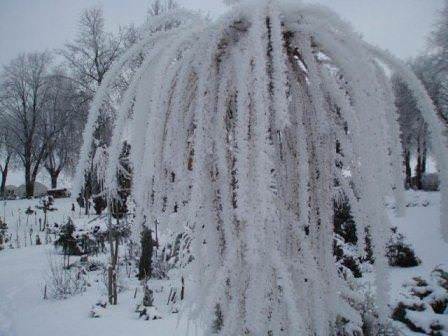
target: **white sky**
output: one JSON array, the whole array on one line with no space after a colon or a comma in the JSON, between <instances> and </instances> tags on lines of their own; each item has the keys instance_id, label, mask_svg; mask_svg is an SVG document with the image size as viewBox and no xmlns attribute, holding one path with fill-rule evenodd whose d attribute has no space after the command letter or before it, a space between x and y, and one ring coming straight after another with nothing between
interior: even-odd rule
<instances>
[{"instance_id":1,"label":"white sky","mask_svg":"<svg viewBox=\"0 0 448 336\"><path fill-rule=\"evenodd\" d=\"M108 29L116 29L119 25L142 22L150 0L0 0L0 64L4 64L21 52L59 48L66 42L74 38L76 34L78 16L82 9L99 3L103 5ZM383 48L388 49L399 57L406 58L416 56L425 49L427 35L431 30L436 19L436 13L443 5L443 0L308 0L324 4L332 8L353 25L357 31L362 33L366 40ZM188 8L201 9L209 13L214 17L225 11L225 7L220 0L178 0L181 4Z\"/></svg>"}]
</instances>

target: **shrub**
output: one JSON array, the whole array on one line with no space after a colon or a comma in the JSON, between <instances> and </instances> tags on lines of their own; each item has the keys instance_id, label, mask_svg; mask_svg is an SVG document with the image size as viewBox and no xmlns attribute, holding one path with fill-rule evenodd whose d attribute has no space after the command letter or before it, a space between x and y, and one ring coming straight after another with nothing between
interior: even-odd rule
<instances>
[{"instance_id":1,"label":"shrub","mask_svg":"<svg viewBox=\"0 0 448 336\"><path fill-rule=\"evenodd\" d=\"M439 181L439 177L437 173L430 173L428 174L424 174L422 178L422 190L427 191L438 191L439 189L440 182Z\"/></svg>"},{"instance_id":2,"label":"shrub","mask_svg":"<svg viewBox=\"0 0 448 336\"><path fill-rule=\"evenodd\" d=\"M392 235L390 240L387 246L387 251L386 255L390 266L405 267L414 267L420 265L421 261L416 255L410 244L406 243L403 235L397 232L397 227L392 228Z\"/></svg>"},{"instance_id":3,"label":"shrub","mask_svg":"<svg viewBox=\"0 0 448 336\"><path fill-rule=\"evenodd\" d=\"M71 296L84 292L87 286L87 282L85 278L85 269L78 267L70 268L64 267L63 261L57 260L51 255L48 256L48 270L45 281L45 284L47 288L47 292L52 299L65 299Z\"/></svg>"},{"instance_id":4,"label":"shrub","mask_svg":"<svg viewBox=\"0 0 448 336\"><path fill-rule=\"evenodd\" d=\"M94 208L97 215L101 215L101 214L106 208L107 207L107 203L105 198L100 196L97 196L93 198Z\"/></svg>"},{"instance_id":5,"label":"shrub","mask_svg":"<svg viewBox=\"0 0 448 336\"><path fill-rule=\"evenodd\" d=\"M76 239L73 234L75 231L75 227L72 220L69 218L68 222L62 226L60 230L58 239L54 242L55 246L61 247L63 251L64 255L80 255L81 253L77 243Z\"/></svg>"},{"instance_id":6,"label":"shrub","mask_svg":"<svg viewBox=\"0 0 448 336\"><path fill-rule=\"evenodd\" d=\"M440 268L431 271L431 276L427 278L416 277L411 280L406 282L403 286L406 291L403 293L404 301L399 302L393 310L391 318L402 323L411 331L421 333L427 335L441 335L448 330L448 322L440 318L442 314L447 314L448 300L448 273Z\"/></svg>"},{"instance_id":7,"label":"shrub","mask_svg":"<svg viewBox=\"0 0 448 336\"><path fill-rule=\"evenodd\" d=\"M4 247L4 243L7 243L8 241L6 234L7 234L8 227L6 223L2 221L1 217L0 220L0 249L1 251Z\"/></svg>"},{"instance_id":8,"label":"shrub","mask_svg":"<svg viewBox=\"0 0 448 336\"><path fill-rule=\"evenodd\" d=\"M407 310L414 311L420 311L418 312L424 311L424 309L423 305L419 304L411 304L411 305L400 302L394 310L393 309L392 315L392 319L403 323L411 330L415 332L424 333L424 330L416 325L407 317Z\"/></svg>"}]
</instances>

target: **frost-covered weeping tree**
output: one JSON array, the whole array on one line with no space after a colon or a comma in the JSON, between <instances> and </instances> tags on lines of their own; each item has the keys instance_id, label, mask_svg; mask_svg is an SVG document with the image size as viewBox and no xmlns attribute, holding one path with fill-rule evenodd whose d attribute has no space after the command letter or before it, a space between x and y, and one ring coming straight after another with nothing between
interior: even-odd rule
<instances>
[{"instance_id":1,"label":"frost-covered weeping tree","mask_svg":"<svg viewBox=\"0 0 448 336\"><path fill-rule=\"evenodd\" d=\"M360 251L364 251L365 236L369 234L373 249L377 309L380 322L387 318L387 278L384 253L389 230L384 204L386 195L393 193L401 213L403 181L398 127L388 72L394 70L410 88L429 127L443 182L448 181L447 146L431 102L421 85L412 73L392 56L365 43L346 24L324 8L296 3L292 5L263 0L253 4L238 4L225 16L212 24L180 10L168 13L159 20L178 20L170 28L148 33L115 64L107 75L91 107L78 174L82 178L90 155L92 136L102 105L112 94L116 82L135 60L143 55L143 61L133 72L129 87L120 96L120 106L116 114L104 181L107 194L114 198L120 151L125 140L130 143L133 178L132 198L136 203L136 223L159 221L161 228L188 230L193 239L192 250L195 260L185 272L191 280L186 292L192 318L212 327L217 309L221 322L217 328L220 335L330 335L337 320L362 325L360 313L351 307L360 299L338 274L333 255L333 202L343 197L349 200L355 222ZM448 189L442 183L443 235L448 239Z\"/></svg>"}]
</instances>

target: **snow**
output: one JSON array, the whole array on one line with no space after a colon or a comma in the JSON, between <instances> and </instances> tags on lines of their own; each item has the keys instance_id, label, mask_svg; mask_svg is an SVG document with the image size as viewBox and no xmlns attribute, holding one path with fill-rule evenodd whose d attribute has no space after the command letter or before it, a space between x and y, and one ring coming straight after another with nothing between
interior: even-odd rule
<instances>
[{"instance_id":1,"label":"snow","mask_svg":"<svg viewBox=\"0 0 448 336\"><path fill-rule=\"evenodd\" d=\"M94 161L101 182L100 191L111 197L115 189L120 143L130 140L131 151L129 163L132 168L131 201L135 204L133 234L138 234L141 226L159 222L161 230L167 228L173 212L191 239L194 260L185 271L187 287L185 306L194 320L200 319L208 328L212 327L216 308L223 317L221 335L256 334L311 334L327 336L337 316L361 327L361 312L349 306L349 298L358 294L340 275L334 262L333 200L345 194L353 210L359 247L363 250L368 227L373 260L376 311L380 324L388 318L389 275L397 294L406 275L386 266L385 251L390 232L389 219L405 231L420 227L423 217L407 215L405 223L386 215L384 204L387 196L393 192L397 205L402 203L402 177L398 128L386 74L382 69L382 63L398 71L412 89L432 133L432 142L441 178L442 224L448 217L448 187L443 184L448 178L448 157L443 149L446 144L432 104L415 76L391 56L365 44L349 27L332 13L318 6L300 4L279 6L266 0L255 3L245 1L216 23L198 22L189 16L179 15L180 26L153 31L135 44L109 70L90 107L73 195L78 195L87 168ZM131 83L117 111L113 110L114 128L112 145L100 149L94 131L105 104L114 103L115 84L127 70L133 72ZM112 319L108 327L121 320L120 326L130 323L134 304L131 288L138 286L134 278L128 277L122 305L105 310L94 308L100 320ZM25 247L31 225L36 235L36 218L23 224L21 212L12 211L9 217L17 248ZM75 302L62 317L75 320L81 309L72 310L83 296L95 302L101 294L101 286L92 285L84 295L67 300ZM51 223L82 214L70 211L67 200ZM222 133L212 134L216 111L221 118L228 107L227 121L218 120ZM412 194L420 211L429 211L431 202L420 202L420 194ZM140 56L145 60L135 71L128 68ZM17 286L6 291L13 306ZM440 235L434 228L431 244L424 243L425 252ZM18 296L17 302L23 306L3 314L28 308ZM86 276L97 284L98 274L92 272ZM235 199L229 197L229 185L235 190ZM166 310L163 320L175 319ZM440 253L427 257L430 265ZM18 323L9 323L8 329L20 328ZM175 142L172 132L182 128ZM448 226L444 226L445 239L448 243ZM78 219L87 227L86 217ZM167 294L159 291L158 299Z\"/></svg>"},{"instance_id":2,"label":"snow","mask_svg":"<svg viewBox=\"0 0 448 336\"><path fill-rule=\"evenodd\" d=\"M440 265L448 267L448 244L441 239L439 219L439 211L440 193L436 192L406 192L408 206L406 209L406 216L401 218L395 217L391 210L390 217L392 225L398 227L398 231L404 234L408 241L413 247L417 256L423 261L420 266L409 268L390 268L391 274L392 288L391 292L392 302L400 298L398 294L401 286L405 281L417 276L429 276L430 272Z\"/></svg>"},{"instance_id":3,"label":"snow","mask_svg":"<svg viewBox=\"0 0 448 336\"><path fill-rule=\"evenodd\" d=\"M89 317L91 308L104 294L104 286L101 282L94 282L95 276L89 273L90 286L85 293L63 300L43 300L43 287L48 255L56 252L52 245L33 246L23 247L22 241L22 248L6 249L0 252L0 336L24 336L31 335L38 336L59 335L72 336L105 335L109 336L120 335L155 335L160 336L186 334L187 323L185 319L181 319L178 326L178 314L169 313L166 301L171 284L169 280L151 280L150 285L155 290L156 306L163 319L152 321L140 320L134 310L141 299L140 286L135 279L126 279L127 290L118 294L119 304L98 310L101 316L97 318ZM388 267L392 287L390 305L404 299L402 285L410 282L413 277L420 276L428 278L432 270L439 265L448 265L448 244L441 239L438 219L440 194L436 192L405 192L408 206L405 217L399 218L395 216L393 206L388 205L391 224L398 227L398 231L404 234L415 250L416 254L423 262L420 266L409 268ZM60 220L70 213L71 199L57 199L54 206L60 210L49 214L50 222ZM8 215L38 203L37 199L6 202L7 221L11 222L13 218ZM420 314L419 319L423 325L432 322ZM133 298L136 286L139 290L136 299ZM403 335L415 335L408 332Z\"/></svg>"},{"instance_id":4,"label":"snow","mask_svg":"<svg viewBox=\"0 0 448 336\"><path fill-rule=\"evenodd\" d=\"M0 336L20 336L33 335L38 336L59 335L72 336L107 335L112 336L133 335L137 336L150 334L159 336L178 335L177 318L175 314L156 321L146 321L138 320L134 310L139 298L133 299L134 290L129 290L119 294L119 305L115 307L109 306L103 310L100 318L89 318L90 307L95 304L101 294L101 289L94 285L86 293L61 301L43 300L43 271L46 267L47 259L47 254L53 251L52 246L38 247L34 246L25 248L3 251L0 256L0 265L5 272L0 273ZM185 324L181 323L179 328L183 328Z\"/></svg>"},{"instance_id":5,"label":"snow","mask_svg":"<svg viewBox=\"0 0 448 336\"><path fill-rule=\"evenodd\" d=\"M0 206L1 218L4 212L12 236L14 248L17 228L19 233L20 248L9 249L7 245L0 255L0 336L25 336L29 335L40 336L57 335L74 336L105 335L112 336L133 335L138 336L151 334L159 336L178 335L180 330L186 330L186 320L180 320L178 327L178 314L169 313L170 307L166 305L169 289L177 284L167 280L163 281L155 280L150 283L155 293L155 303L163 319L152 321L139 320L135 308L142 298L141 287L136 278L124 279L126 290L118 294L119 306L108 306L100 311L101 316L97 318L90 318L91 309L105 294L105 288L99 275L91 271L87 274L89 285L86 292L63 300L43 300L45 279L49 256L57 253L53 245L30 246L28 236L26 248L24 242L25 238L23 232L28 232L29 228L33 228L34 234L38 232L39 226L33 214L27 226L24 212L30 205L32 209L39 203L39 199L2 202ZM71 204L76 201L68 199L55 199L56 211L47 213L50 226L55 222L61 223L71 214L81 226L85 227L95 216L82 216L76 204L75 216L71 211ZM101 253L98 258L106 263L108 255ZM20 215L21 226L10 224L17 222ZM38 210L36 216L43 217L42 211ZM133 299L135 288L137 288L137 298ZM79 257L71 257L72 262ZM39 233L43 242L43 233Z\"/></svg>"},{"instance_id":6,"label":"snow","mask_svg":"<svg viewBox=\"0 0 448 336\"><path fill-rule=\"evenodd\" d=\"M436 267L448 268L448 245L441 237L440 231L439 216L440 193L436 192L406 192L407 202L406 216L401 218L395 217L392 210L389 212L392 225L397 226L399 232L403 233L411 244L416 254L423 261L418 267L407 268L389 267L390 274L391 288L390 306L394 308L399 301L409 302L409 296L406 295L406 290L402 285L409 285L414 277L430 278L431 273ZM407 316L425 330L430 330L429 326L435 321L435 316L427 311L418 313L407 310ZM412 332L405 328L403 324L397 322L396 325L400 328L404 335L419 335L421 334ZM436 319L448 326L448 315L438 315Z\"/></svg>"}]
</instances>

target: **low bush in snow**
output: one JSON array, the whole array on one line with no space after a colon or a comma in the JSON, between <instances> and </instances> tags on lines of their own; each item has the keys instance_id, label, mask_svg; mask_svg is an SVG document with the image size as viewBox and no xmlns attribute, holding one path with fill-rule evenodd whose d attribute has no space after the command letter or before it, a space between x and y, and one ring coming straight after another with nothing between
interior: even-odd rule
<instances>
[{"instance_id":1,"label":"low bush in snow","mask_svg":"<svg viewBox=\"0 0 448 336\"><path fill-rule=\"evenodd\" d=\"M86 272L83 267L69 267L71 268L64 267L64 264L62 260L58 260L53 256L48 256L48 271L45 278L46 293L49 298L58 299L65 299L71 296L84 292L87 286L87 282L85 278Z\"/></svg>"},{"instance_id":2,"label":"low bush in snow","mask_svg":"<svg viewBox=\"0 0 448 336\"><path fill-rule=\"evenodd\" d=\"M172 237L162 248L161 258L160 263L165 265L163 266L167 268L167 270L178 267L184 267L194 259L190 249L191 242L191 238L186 232L180 233Z\"/></svg>"},{"instance_id":3,"label":"low bush in snow","mask_svg":"<svg viewBox=\"0 0 448 336\"><path fill-rule=\"evenodd\" d=\"M437 173L430 173L428 174L424 174L422 178L422 190L427 191L438 191L440 186L439 177Z\"/></svg>"},{"instance_id":4,"label":"low bush in snow","mask_svg":"<svg viewBox=\"0 0 448 336\"><path fill-rule=\"evenodd\" d=\"M429 279L425 279L418 277L414 278L403 285L405 290L404 299L397 303L391 315L392 319L399 322L403 328L407 328L411 331L428 335L445 335L448 331L448 320L446 316L448 313L448 272L440 267L431 272Z\"/></svg>"},{"instance_id":5,"label":"low bush in snow","mask_svg":"<svg viewBox=\"0 0 448 336\"><path fill-rule=\"evenodd\" d=\"M89 316L92 318L98 318L102 316L107 306L107 300L103 299L99 299L95 305L93 305L90 311Z\"/></svg>"},{"instance_id":6,"label":"low bush in snow","mask_svg":"<svg viewBox=\"0 0 448 336\"><path fill-rule=\"evenodd\" d=\"M403 235L397 231L396 227L392 229L392 235L387 246L387 254L388 262L390 266L405 267L412 267L417 266L422 262L416 255L410 244L406 243Z\"/></svg>"},{"instance_id":7,"label":"low bush in snow","mask_svg":"<svg viewBox=\"0 0 448 336\"><path fill-rule=\"evenodd\" d=\"M8 241L7 234L8 227L6 223L0 218L0 249L1 251L4 247L4 243L5 245Z\"/></svg>"}]
</instances>

